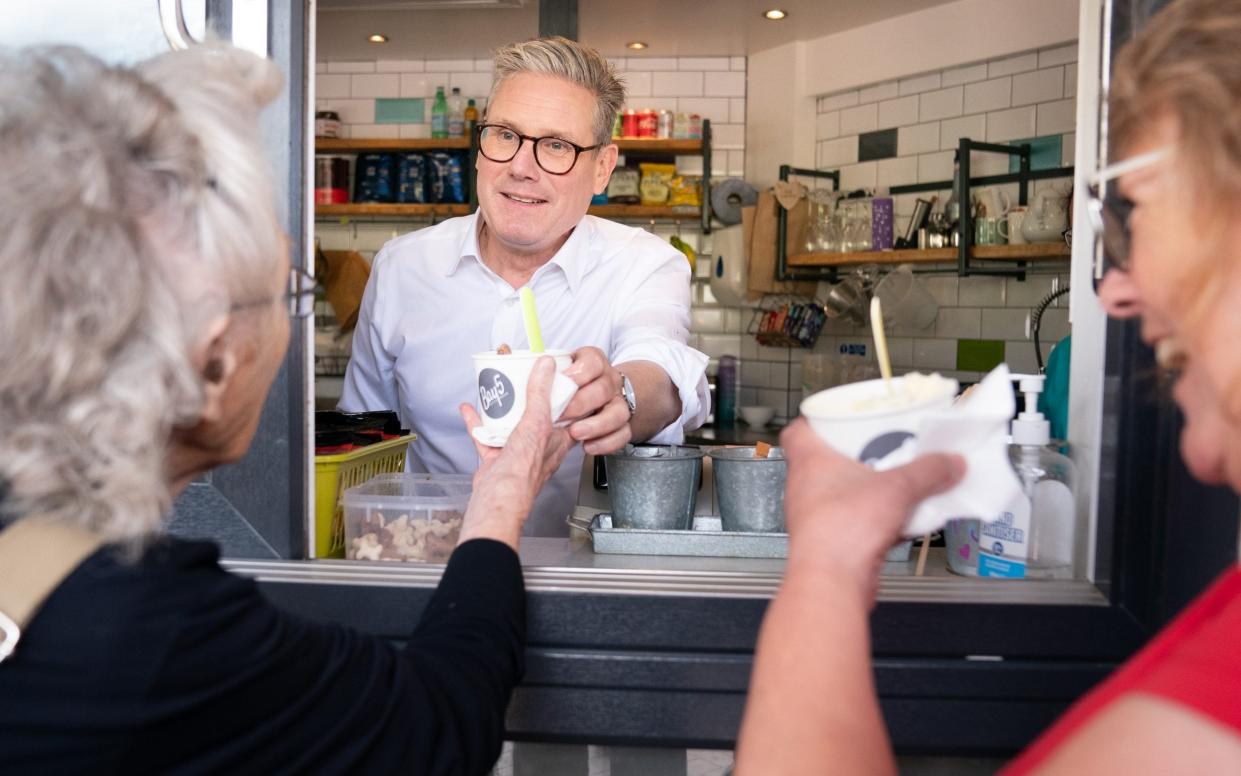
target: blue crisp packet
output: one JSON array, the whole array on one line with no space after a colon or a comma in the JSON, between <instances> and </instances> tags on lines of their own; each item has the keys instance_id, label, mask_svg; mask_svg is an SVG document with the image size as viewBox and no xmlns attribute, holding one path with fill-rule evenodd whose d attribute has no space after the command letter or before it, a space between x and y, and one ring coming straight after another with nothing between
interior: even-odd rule
<instances>
[{"instance_id":1,"label":"blue crisp packet","mask_svg":"<svg viewBox=\"0 0 1241 776\"><path fill-rule=\"evenodd\" d=\"M428 203L426 182L427 174L427 165L425 156L421 153L406 153L401 156L398 168L398 182L397 201L401 203Z\"/></svg>"},{"instance_id":2,"label":"blue crisp packet","mask_svg":"<svg viewBox=\"0 0 1241 776\"><path fill-rule=\"evenodd\" d=\"M462 203L466 202L462 163L460 155L447 152L432 152L427 158L429 188L432 201L438 203Z\"/></svg>"},{"instance_id":3,"label":"blue crisp packet","mask_svg":"<svg viewBox=\"0 0 1241 776\"><path fill-rule=\"evenodd\" d=\"M356 167L355 202L393 202L395 198L395 160L393 154L371 153L373 154L359 154Z\"/></svg>"}]
</instances>

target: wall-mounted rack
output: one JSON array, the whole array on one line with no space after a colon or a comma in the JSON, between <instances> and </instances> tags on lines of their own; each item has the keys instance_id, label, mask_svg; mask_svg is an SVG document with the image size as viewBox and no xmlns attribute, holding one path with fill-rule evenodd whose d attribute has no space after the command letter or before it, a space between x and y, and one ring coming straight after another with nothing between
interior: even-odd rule
<instances>
[{"instance_id":1,"label":"wall-mounted rack","mask_svg":"<svg viewBox=\"0 0 1241 776\"><path fill-rule=\"evenodd\" d=\"M853 253L813 253L788 256L786 250L787 214L781 207L778 212L777 280L822 280L836 282L838 266L865 263L944 263L956 258L958 276L981 275L998 275L1024 278L1028 261L1058 261L1070 258L1070 250L1065 242L1039 244L974 246L974 220L970 207L964 206L957 224L958 246L954 248L857 252ZM1037 180L1074 176L1074 167L1061 167L1043 170L1030 170L1030 144L1010 145L983 143L960 137L958 146L960 199L963 204L971 201L970 192L973 187L1018 183L1018 204L1028 205L1030 182ZM975 177L970 176L970 154L974 151L1005 154L1019 157L1019 170L1014 173ZM953 188L954 182L950 180L894 186L889 189L891 195L941 191ZM831 179L839 190L839 171L807 170L781 165L780 180L787 180L790 175ZM1016 261L1016 268L997 268L975 264L979 261Z\"/></svg>"}]
</instances>

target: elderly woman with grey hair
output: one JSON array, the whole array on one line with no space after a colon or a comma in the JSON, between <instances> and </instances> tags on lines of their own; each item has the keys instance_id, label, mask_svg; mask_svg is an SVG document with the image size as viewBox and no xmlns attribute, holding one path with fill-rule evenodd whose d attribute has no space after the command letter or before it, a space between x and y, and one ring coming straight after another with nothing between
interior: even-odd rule
<instances>
[{"instance_id":1,"label":"elderly woman with grey hair","mask_svg":"<svg viewBox=\"0 0 1241 776\"><path fill-rule=\"evenodd\" d=\"M273 190L256 143L258 112L277 92L281 78L270 63L226 46L213 45L157 57L132 68L111 67L75 49L0 54L0 164L9 179L0 196L0 536L54 535L90 548L35 610L12 653L0 663L0 772L176 772L180 771L485 773L499 754L505 706L523 669L524 591L516 547L533 498L572 444L565 431L553 429L546 408L553 367L548 358L535 369L528 412L502 452L485 452L459 542L434 596L404 649L344 628L305 622L269 606L252 583L223 572L215 545L162 538L161 522L175 496L194 476L244 455L289 339L288 315L308 301L275 216ZM0 566L0 594L22 590L24 565Z\"/></svg>"}]
</instances>

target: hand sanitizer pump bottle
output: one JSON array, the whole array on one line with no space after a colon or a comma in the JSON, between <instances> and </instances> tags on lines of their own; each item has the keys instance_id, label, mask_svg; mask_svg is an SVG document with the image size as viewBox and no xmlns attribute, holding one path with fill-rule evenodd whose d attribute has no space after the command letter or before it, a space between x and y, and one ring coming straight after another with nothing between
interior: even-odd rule
<instances>
[{"instance_id":1,"label":"hand sanitizer pump bottle","mask_svg":"<svg viewBox=\"0 0 1241 776\"><path fill-rule=\"evenodd\" d=\"M1042 578L1071 578L1075 532L1075 466L1071 460L1050 446L1050 423L1037 409L1045 378L1040 375L1014 375L1024 396L1025 408L1012 423L1011 459L1024 490L1026 502L996 523L981 525L979 569L980 576L996 576Z\"/></svg>"}]
</instances>

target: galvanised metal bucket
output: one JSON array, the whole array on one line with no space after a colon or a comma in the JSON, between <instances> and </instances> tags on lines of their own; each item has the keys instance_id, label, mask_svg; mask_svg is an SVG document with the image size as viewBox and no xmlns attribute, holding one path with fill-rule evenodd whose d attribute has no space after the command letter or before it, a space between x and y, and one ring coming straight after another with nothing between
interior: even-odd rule
<instances>
[{"instance_id":1,"label":"galvanised metal bucket","mask_svg":"<svg viewBox=\"0 0 1241 776\"><path fill-rule=\"evenodd\" d=\"M605 457L608 487L612 505L612 519L615 527L631 529L690 530L702 468L703 451L695 447L673 446L627 446L623 451Z\"/></svg>"},{"instance_id":2,"label":"galvanised metal bucket","mask_svg":"<svg viewBox=\"0 0 1241 776\"><path fill-rule=\"evenodd\" d=\"M717 500L724 531L785 533L784 495L787 472L787 465L780 447L771 448L767 458L755 458L755 447L714 449L709 454L712 460Z\"/></svg>"}]
</instances>

